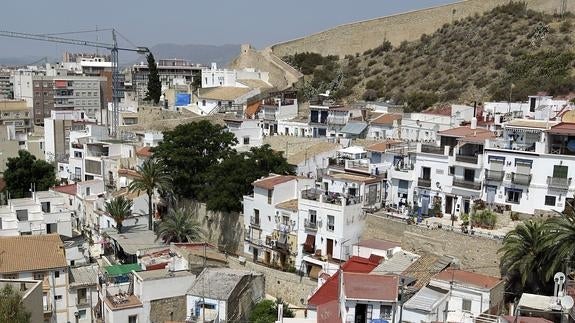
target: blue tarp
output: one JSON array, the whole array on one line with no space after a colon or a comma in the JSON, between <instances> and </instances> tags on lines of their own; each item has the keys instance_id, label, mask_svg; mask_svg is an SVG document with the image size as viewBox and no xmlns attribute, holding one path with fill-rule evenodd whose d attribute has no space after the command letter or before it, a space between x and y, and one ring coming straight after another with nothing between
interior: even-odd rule
<instances>
[{"instance_id":1,"label":"blue tarp","mask_svg":"<svg viewBox=\"0 0 575 323\"><path fill-rule=\"evenodd\" d=\"M187 106L190 104L191 100L191 95L187 93L177 93L176 95L176 99L175 106Z\"/></svg>"}]
</instances>

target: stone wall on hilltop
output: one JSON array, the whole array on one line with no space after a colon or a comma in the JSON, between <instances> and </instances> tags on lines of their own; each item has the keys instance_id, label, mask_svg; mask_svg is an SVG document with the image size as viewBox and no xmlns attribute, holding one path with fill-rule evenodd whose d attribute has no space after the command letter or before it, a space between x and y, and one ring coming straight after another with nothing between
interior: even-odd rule
<instances>
[{"instance_id":1,"label":"stone wall on hilltop","mask_svg":"<svg viewBox=\"0 0 575 323\"><path fill-rule=\"evenodd\" d=\"M412 41L420 38L422 34L430 34L434 32L445 24L476 14L480 14L501 5L509 3L509 0L467 0L456 3L358 22L338 26L321 32L297 39L276 44L271 46L272 53L279 57L305 52L314 52L324 55L338 55L342 57L346 55L354 55L379 46L386 39L396 46L403 41ZM561 12L563 2L567 11L575 11L575 0L524 0L528 7L535 10L553 14Z\"/></svg>"}]
</instances>

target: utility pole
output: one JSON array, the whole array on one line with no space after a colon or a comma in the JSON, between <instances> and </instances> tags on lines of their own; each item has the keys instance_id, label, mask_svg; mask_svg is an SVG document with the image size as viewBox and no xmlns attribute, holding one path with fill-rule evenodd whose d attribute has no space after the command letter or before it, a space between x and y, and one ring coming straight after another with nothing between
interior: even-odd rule
<instances>
[{"instance_id":1,"label":"utility pole","mask_svg":"<svg viewBox=\"0 0 575 323\"><path fill-rule=\"evenodd\" d=\"M204 275L202 282L202 322L205 323L205 281L206 277ZM204 240L203 253L203 266L202 273L207 274L204 272L206 268L206 243ZM218 311L219 313L219 309L218 307Z\"/></svg>"},{"instance_id":2,"label":"utility pole","mask_svg":"<svg viewBox=\"0 0 575 323\"><path fill-rule=\"evenodd\" d=\"M400 278L400 287L399 304L400 308L399 319L399 323L403 322L402 321L403 305L403 299L404 285L405 281L404 278Z\"/></svg>"}]
</instances>

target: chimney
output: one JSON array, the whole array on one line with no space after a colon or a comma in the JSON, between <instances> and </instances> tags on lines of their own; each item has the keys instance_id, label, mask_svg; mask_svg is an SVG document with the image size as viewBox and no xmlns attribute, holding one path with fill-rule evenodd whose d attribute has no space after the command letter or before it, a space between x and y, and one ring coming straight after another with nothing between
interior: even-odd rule
<instances>
[{"instance_id":1,"label":"chimney","mask_svg":"<svg viewBox=\"0 0 575 323\"><path fill-rule=\"evenodd\" d=\"M473 114L473 116L471 122L471 129L476 129L477 127L476 109L476 100L474 103Z\"/></svg>"}]
</instances>

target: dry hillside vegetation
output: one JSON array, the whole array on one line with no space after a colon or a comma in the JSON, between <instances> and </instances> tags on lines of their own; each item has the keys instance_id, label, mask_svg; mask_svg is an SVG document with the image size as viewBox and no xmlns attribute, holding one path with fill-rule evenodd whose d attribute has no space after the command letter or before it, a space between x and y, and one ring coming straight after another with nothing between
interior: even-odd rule
<instances>
[{"instance_id":1,"label":"dry hillside vegetation","mask_svg":"<svg viewBox=\"0 0 575 323\"><path fill-rule=\"evenodd\" d=\"M366 52L340 58L332 56L326 57L312 53L303 53L285 57L283 59L306 75L298 88L301 97L307 98L330 89L336 98L348 101L384 99L406 104L409 110L416 111L440 102L469 102L477 100L507 100L511 94L512 100L524 100L526 96L543 90L553 95L565 94L574 90L573 65L575 56L572 50L575 18L570 14L561 17L528 10L522 2L512 2L486 13L447 24L431 35L422 35L418 41L404 42L395 48L382 37L382 45Z\"/></svg>"}]
</instances>

